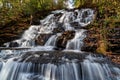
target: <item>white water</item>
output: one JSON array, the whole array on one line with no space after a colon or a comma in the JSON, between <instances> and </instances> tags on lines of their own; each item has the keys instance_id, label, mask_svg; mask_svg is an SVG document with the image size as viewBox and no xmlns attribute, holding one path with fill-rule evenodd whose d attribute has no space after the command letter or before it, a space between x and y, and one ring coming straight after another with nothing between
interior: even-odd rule
<instances>
[{"instance_id":1,"label":"white water","mask_svg":"<svg viewBox=\"0 0 120 80\"><path fill-rule=\"evenodd\" d=\"M82 47L83 41L82 43L83 38L85 35L83 33L84 30L79 29L86 26L91 23L94 18L94 10L88 9L83 9L79 10L77 9L73 11L59 10L53 11L52 14L51 14L45 18L46 19L40 20L40 22L41 24L37 26L34 25L30 26L30 28L24 32L24 33L20 39L12 41L15 42L19 45L16 47L25 47L23 48L27 47L28 48L37 46L35 44L35 39L37 39L37 37L41 34L52 34L55 28L58 28L59 26L59 24L61 24L60 27L64 29L64 31L71 30L77 31L76 32L76 34L74 39L69 42L68 41L67 49L71 49L76 50L77 48L77 50L79 49L80 50L81 45ZM55 46L56 38L61 35L57 35L62 33L56 33L56 34L49 38L47 42L46 41L45 46ZM10 43L5 43L6 47L9 47ZM73 41L74 47L75 48L70 48L72 43ZM75 25L73 24L76 23L77 25L77 26ZM76 28L77 27L77 30Z\"/></svg>"},{"instance_id":2,"label":"white water","mask_svg":"<svg viewBox=\"0 0 120 80\"><path fill-rule=\"evenodd\" d=\"M63 0L63 6L69 9L71 9L75 8L74 4L75 6L75 0ZM53 0L56 5L57 3L57 5L62 3L59 3L59 0Z\"/></svg>"},{"instance_id":3,"label":"white water","mask_svg":"<svg viewBox=\"0 0 120 80\"><path fill-rule=\"evenodd\" d=\"M83 39L87 36L83 33L86 31L82 29L77 31L76 30L75 37L71 40L69 40L66 46L66 49L69 50L76 50L81 51L81 47L82 47L84 43L83 44Z\"/></svg>"},{"instance_id":4,"label":"white water","mask_svg":"<svg viewBox=\"0 0 120 80\"><path fill-rule=\"evenodd\" d=\"M74 6L75 4L75 0L66 0L64 3L68 9L72 9L76 7Z\"/></svg>"},{"instance_id":5,"label":"white water","mask_svg":"<svg viewBox=\"0 0 120 80\"><path fill-rule=\"evenodd\" d=\"M73 59L72 57L73 55L71 54L68 56L72 58L70 59L66 58L65 54L61 59L60 56L57 57L58 61L54 62L53 63L54 56L49 59L50 52L49 54L45 52L44 53L43 55L39 52L39 54L34 54L39 51L52 51L56 45L56 40L60 35L61 37L62 32L56 33L54 33L54 29L60 27L64 29L63 33L65 31L71 30L76 32L74 38L68 41L65 50L67 50L71 52L71 50L74 50L81 51L81 47L84 45L83 40L86 37L85 32L87 30L81 29L81 28L86 26L92 22L94 18L94 10L88 9L80 9L82 10L75 9L77 10L70 11L62 10L58 10L54 11L44 19L39 21L41 24L37 26L33 25L27 30L24 33L20 39L12 41L17 43L19 45L18 46L14 48L18 48L21 50L13 50L9 49L5 50L0 50L0 80L120 80L120 71L119 67L114 66L113 64L106 60L105 61L103 57L91 56L93 55L88 55L84 58L81 61L81 58ZM35 40L42 34L53 34L46 42L43 46L38 46L35 44ZM36 60L38 59L40 60L38 63L35 61L35 63L31 61ZM10 47L10 43L6 43L6 47ZM84 53L83 53L82 53L78 55L83 57ZM28 58L23 55L28 53ZM25 58L22 58L25 60L21 61L22 57L21 56L24 56ZM20 49L22 48L26 48L26 47L31 49ZM68 6L72 8L74 7L72 6ZM43 58L42 62L40 62L41 60ZM30 52L31 54L30 56L29 54ZM61 24L60 26L58 25ZM49 62L44 62L47 61Z\"/></svg>"},{"instance_id":6,"label":"white water","mask_svg":"<svg viewBox=\"0 0 120 80\"><path fill-rule=\"evenodd\" d=\"M62 34L60 32L59 34L51 36L45 44L45 46L55 46L56 44L56 40L58 37L59 36Z\"/></svg>"},{"instance_id":7,"label":"white water","mask_svg":"<svg viewBox=\"0 0 120 80\"><path fill-rule=\"evenodd\" d=\"M87 59L86 59L82 62L75 62L75 60L72 60L66 59L67 61L63 63L53 64L55 63L45 63L41 64L39 63L37 64L29 62L23 63L13 61L13 59L11 59L3 65L0 75L0 80L119 80L120 78L120 69L109 64L105 63L101 63L101 64L94 61L90 61ZM96 58L94 57L90 56L93 58ZM98 59L97 59L98 61L100 60Z\"/></svg>"}]
</instances>

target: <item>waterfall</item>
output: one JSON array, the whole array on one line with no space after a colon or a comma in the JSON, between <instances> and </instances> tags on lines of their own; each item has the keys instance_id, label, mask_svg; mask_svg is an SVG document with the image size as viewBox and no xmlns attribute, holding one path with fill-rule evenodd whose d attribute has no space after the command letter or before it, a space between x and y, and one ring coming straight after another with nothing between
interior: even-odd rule
<instances>
[{"instance_id":1,"label":"waterfall","mask_svg":"<svg viewBox=\"0 0 120 80\"><path fill-rule=\"evenodd\" d=\"M6 62L6 64L3 64L3 66L0 75L0 80L119 80L120 78L120 69L112 65L108 64L106 60L105 59L103 63L98 57L95 57L91 55L87 55L83 61L81 62L80 63L78 59L73 59L71 60L67 58L62 58L64 57L63 55L60 61L61 61L60 63L57 59L58 63L55 63L54 60L50 62L50 61L42 63L43 62L36 63L32 62L18 62L13 60L15 59L11 59ZM26 58L26 61L28 60L29 61L30 56L34 55L34 53ZM89 60L89 57L92 57L92 59L96 59L94 60ZM39 55L35 55L36 59ZM47 61L47 58L43 60L43 61ZM100 62L102 63L101 64L99 63L97 62ZM46 54L45 56L47 56ZM32 60L32 57L31 58ZM96 60L97 59L97 61Z\"/></svg>"},{"instance_id":2,"label":"waterfall","mask_svg":"<svg viewBox=\"0 0 120 80\"><path fill-rule=\"evenodd\" d=\"M71 50L69 49L73 50L77 50L82 51L80 50L83 45L83 39L87 36L84 34L85 30L80 29L82 30L76 31L75 37L71 40L69 40L67 44L66 49Z\"/></svg>"},{"instance_id":3,"label":"waterfall","mask_svg":"<svg viewBox=\"0 0 120 80\"><path fill-rule=\"evenodd\" d=\"M71 9L75 8L74 4L75 6L75 0L67 0L64 2L67 8L70 9Z\"/></svg>"},{"instance_id":4,"label":"waterfall","mask_svg":"<svg viewBox=\"0 0 120 80\"><path fill-rule=\"evenodd\" d=\"M61 33L59 33L56 35L51 36L45 44L45 46L53 46L53 47L57 44L55 43L57 38L57 37L61 35Z\"/></svg>"},{"instance_id":5,"label":"waterfall","mask_svg":"<svg viewBox=\"0 0 120 80\"><path fill-rule=\"evenodd\" d=\"M106 57L102 55L85 52L81 52L81 48L84 44L83 40L86 36L85 32L87 31L83 28L90 24L94 19L94 10L87 8L85 9L81 9L81 10L77 9L61 10L52 11L51 14L42 20L40 20L40 24L38 25L31 25L29 29L24 32L20 39L15 40L11 42L5 43L6 47L0 47L0 80L120 80L120 68L118 64L114 64ZM68 1L67 6L68 4L69 8L74 8L73 3L74 5L74 0L66 0ZM73 50L77 50L77 52L75 51ZM50 35L49 37L47 36Z\"/></svg>"},{"instance_id":6,"label":"waterfall","mask_svg":"<svg viewBox=\"0 0 120 80\"><path fill-rule=\"evenodd\" d=\"M59 34L65 31L71 30L72 31L76 31L76 35L75 35L76 37L72 40L71 41L71 42L68 42L68 45L72 45L72 43L73 41L74 46L78 46L78 47L72 49L75 49L81 47L79 46L75 44L79 43L77 44L82 44L81 40L79 41L77 37L78 37L82 39L83 39L82 36L80 37L81 33L83 33L83 31L78 29L86 26L91 23L94 18L94 10L90 9L80 9L82 10L75 9L74 11L60 10L53 11L51 14L44 19L42 20L40 20L40 25L34 25L30 26L30 28L24 32L24 33L20 39L12 41L12 42L5 43L6 47L22 47L26 48L26 47L28 48L37 46L35 42L35 41L38 37L39 36L42 34L53 34L53 36L51 36L45 44L45 46L55 46L55 41L57 40L55 40L58 36L57 34ZM59 32L54 33L56 28L57 29L59 30L59 28L62 29L61 32L57 33ZM67 49L71 49L72 48L67 47Z\"/></svg>"},{"instance_id":7,"label":"waterfall","mask_svg":"<svg viewBox=\"0 0 120 80\"><path fill-rule=\"evenodd\" d=\"M0 71L1 71L3 64L4 63L0 62Z\"/></svg>"},{"instance_id":8,"label":"waterfall","mask_svg":"<svg viewBox=\"0 0 120 80\"><path fill-rule=\"evenodd\" d=\"M57 37L55 36L57 35L53 35L46 43L45 46L55 46L55 42Z\"/></svg>"}]
</instances>

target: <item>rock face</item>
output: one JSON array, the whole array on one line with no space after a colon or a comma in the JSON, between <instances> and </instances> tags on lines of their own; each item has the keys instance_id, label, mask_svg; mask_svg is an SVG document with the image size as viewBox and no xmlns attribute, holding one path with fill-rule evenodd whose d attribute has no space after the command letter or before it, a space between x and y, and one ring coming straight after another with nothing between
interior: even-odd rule
<instances>
[{"instance_id":1,"label":"rock face","mask_svg":"<svg viewBox=\"0 0 120 80\"><path fill-rule=\"evenodd\" d=\"M81 62L84 58L85 59L86 56L90 54L91 53L80 54L76 54L72 52L68 52L56 51L37 51L35 52L28 52L24 54L19 58L17 59L16 57L15 61L20 60L18 61L22 62L26 60L26 62L39 63L49 63L51 61L55 63L58 63L60 61L61 63L63 59L63 63L64 61L63 57L64 57L70 60L75 59L79 59ZM93 53L92 55L94 55Z\"/></svg>"},{"instance_id":2,"label":"rock face","mask_svg":"<svg viewBox=\"0 0 120 80\"><path fill-rule=\"evenodd\" d=\"M43 46L46 42L51 36L53 34L40 34L36 40L35 39L35 44Z\"/></svg>"},{"instance_id":3,"label":"rock face","mask_svg":"<svg viewBox=\"0 0 120 80\"><path fill-rule=\"evenodd\" d=\"M40 20L38 19L33 19L30 24L33 25L40 25Z\"/></svg>"},{"instance_id":4,"label":"rock face","mask_svg":"<svg viewBox=\"0 0 120 80\"><path fill-rule=\"evenodd\" d=\"M115 53L119 53L120 55L120 28L118 27L116 28L110 29L111 33L107 35L109 36L107 36L108 38L108 42L110 43L109 47L111 51Z\"/></svg>"},{"instance_id":5,"label":"rock face","mask_svg":"<svg viewBox=\"0 0 120 80\"><path fill-rule=\"evenodd\" d=\"M64 32L63 32L61 36L58 37L56 43L56 47L59 48L64 49L66 46L68 40L73 39L75 35L75 31L66 31Z\"/></svg>"},{"instance_id":6,"label":"rock face","mask_svg":"<svg viewBox=\"0 0 120 80\"><path fill-rule=\"evenodd\" d=\"M23 61L35 63L51 63L49 62L55 63L64 62L68 60L70 61L71 60L77 59L74 61L80 61L81 62L85 60L83 59L87 59L85 58L90 54L91 56L104 58L105 59L107 59L107 57L105 58L105 56L101 54L96 54L90 53L84 52L84 54L79 53L78 51L78 54L76 54L77 52L70 52L56 51L35 51L31 52L28 52L22 55L20 55L22 56L13 60L16 61L23 62ZM101 63L103 63L103 60L101 60Z\"/></svg>"},{"instance_id":7,"label":"rock face","mask_svg":"<svg viewBox=\"0 0 120 80\"><path fill-rule=\"evenodd\" d=\"M12 22L14 23L10 22L7 24L6 24L3 26L0 25L0 46L4 45L2 44L4 43L12 41L21 37L21 34L27 29L29 29L27 28L31 25L29 25L29 21L28 20L24 20L23 18L24 21L21 20L23 19L19 20L18 19L18 23L16 22Z\"/></svg>"},{"instance_id":8,"label":"rock face","mask_svg":"<svg viewBox=\"0 0 120 80\"><path fill-rule=\"evenodd\" d=\"M99 48L102 46L102 48L108 47L106 48L106 52L110 53L109 52L113 54L115 53L120 54L120 28L118 27L112 28L108 28L109 34L105 34L106 38L106 41L108 42L104 42L101 37L102 33L100 32L99 28L94 28L96 27L89 29L88 28L87 35L87 36L84 40L85 45L82 47L82 51L95 52L103 50L102 51L101 53L106 53L104 52L105 50Z\"/></svg>"},{"instance_id":9,"label":"rock face","mask_svg":"<svg viewBox=\"0 0 120 80\"><path fill-rule=\"evenodd\" d=\"M113 55L108 55L108 56L112 61L113 62L119 64L120 64L120 55L118 54L111 54Z\"/></svg>"},{"instance_id":10,"label":"rock face","mask_svg":"<svg viewBox=\"0 0 120 80\"><path fill-rule=\"evenodd\" d=\"M18 47L20 45L16 42L10 42L9 47Z\"/></svg>"},{"instance_id":11,"label":"rock face","mask_svg":"<svg viewBox=\"0 0 120 80\"><path fill-rule=\"evenodd\" d=\"M64 32L64 30L62 26L61 28L62 24L58 23L57 22L58 26L59 27L55 28L54 27L53 34Z\"/></svg>"},{"instance_id":12,"label":"rock face","mask_svg":"<svg viewBox=\"0 0 120 80\"><path fill-rule=\"evenodd\" d=\"M96 27L94 30L92 27L91 29L89 29L86 33L87 36L84 40L84 45L81 50L83 51L92 52L96 52L97 47L98 47L99 36L99 32Z\"/></svg>"}]
</instances>

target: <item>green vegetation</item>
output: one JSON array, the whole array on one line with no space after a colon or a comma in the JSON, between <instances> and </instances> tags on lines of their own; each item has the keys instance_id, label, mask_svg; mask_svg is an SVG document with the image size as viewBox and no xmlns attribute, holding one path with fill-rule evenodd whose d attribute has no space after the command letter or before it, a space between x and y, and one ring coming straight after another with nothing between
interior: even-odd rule
<instances>
[{"instance_id":1,"label":"green vegetation","mask_svg":"<svg viewBox=\"0 0 120 80\"><path fill-rule=\"evenodd\" d=\"M13 20L17 20L15 19L21 17L25 16L30 17L30 15L34 15L36 12L50 10L58 9L63 8L63 1L61 0L59 0L59 5L58 5L54 2L52 1L54 0L0 0L0 16L1 22L0 20L0 25L3 26L7 23Z\"/></svg>"},{"instance_id":2,"label":"green vegetation","mask_svg":"<svg viewBox=\"0 0 120 80\"><path fill-rule=\"evenodd\" d=\"M67 1L65 0L0 0L0 20L1 18L0 25L2 26L9 22L13 20L16 20L16 18L22 17L24 16L28 16L26 17L30 18L30 16L35 14L40 11L43 11L52 10L65 8L64 1ZM119 0L74 0L75 2L75 4L76 8L81 7L95 7L95 6L99 9L99 13L102 14L104 14L105 9L111 9L109 10L115 9L118 15L119 16L111 16L111 18L117 18L115 17L119 18L120 14L120 7ZM58 3L54 2L57 1L58 1Z\"/></svg>"}]
</instances>

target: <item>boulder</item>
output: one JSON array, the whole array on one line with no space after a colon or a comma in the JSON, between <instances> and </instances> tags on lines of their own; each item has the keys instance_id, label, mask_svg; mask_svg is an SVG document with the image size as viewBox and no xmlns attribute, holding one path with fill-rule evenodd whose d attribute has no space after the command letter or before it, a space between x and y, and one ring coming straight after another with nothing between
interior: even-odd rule
<instances>
[{"instance_id":1,"label":"boulder","mask_svg":"<svg viewBox=\"0 0 120 80\"><path fill-rule=\"evenodd\" d=\"M41 45L41 46L45 44L47 40L51 37L52 34L40 34L35 41L36 46L37 45Z\"/></svg>"},{"instance_id":2,"label":"boulder","mask_svg":"<svg viewBox=\"0 0 120 80\"><path fill-rule=\"evenodd\" d=\"M66 31L62 33L62 35L57 38L56 43L56 47L62 49L64 49L65 48L68 41L68 40L73 39L75 35L75 31Z\"/></svg>"},{"instance_id":3,"label":"boulder","mask_svg":"<svg viewBox=\"0 0 120 80\"><path fill-rule=\"evenodd\" d=\"M31 23L29 24L34 25L40 25L41 24L39 19L32 19Z\"/></svg>"},{"instance_id":4,"label":"boulder","mask_svg":"<svg viewBox=\"0 0 120 80\"><path fill-rule=\"evenodd\" d=\"M57 23L57 27L55 28L54 28L53 32L54 34L64 32L64 28L60 26L63 26L63 24L59 23Z\"/></svg>"},{"instance_id":5,"label":"boulder","mask_svg":"<svg viewBox=\"0 0 120 80\"><path fill-rule=\"evenodd\" d=\"M94 29L88 30L86 33L87 36L84 40L84 47L83 45L81 49L82 51L91 52L96 52L96 50L98 47L99 35L99 31L98 33L96 28Z\"/></svg>"},{"instance_id":6,"label":"boulder","mask_svg":"<svg viewBox=\"0 0 120 80\"><path fill-rule=\"evenodd\" d=\"M18 47L20 45L16 42L10 42L9 45L9 47Z\"/></svg>"}]
</instances>

